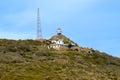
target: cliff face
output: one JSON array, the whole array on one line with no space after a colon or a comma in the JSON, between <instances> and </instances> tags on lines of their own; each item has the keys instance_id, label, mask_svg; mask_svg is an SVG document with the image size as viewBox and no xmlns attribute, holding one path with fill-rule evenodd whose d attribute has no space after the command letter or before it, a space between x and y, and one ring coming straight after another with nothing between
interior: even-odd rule
<instances>
[{"instance_id":1,"label":"cliff face","mask_svg":"<svg viewBox=\"0 0 120 80\"><path fill-rule=\"evenodd\" d=\"M92 55L85 51L91 49L84 48L83 47L81 51L54 51L48 50L47 45L48 47L48 42L46 45L46 41L42 41L24 40L17 40L19 41L11 40L0 40L0 80L120 80L120 58L114 57L109 55L105 53L100 52L92 49Z\"/></svg>"}]
</instances>

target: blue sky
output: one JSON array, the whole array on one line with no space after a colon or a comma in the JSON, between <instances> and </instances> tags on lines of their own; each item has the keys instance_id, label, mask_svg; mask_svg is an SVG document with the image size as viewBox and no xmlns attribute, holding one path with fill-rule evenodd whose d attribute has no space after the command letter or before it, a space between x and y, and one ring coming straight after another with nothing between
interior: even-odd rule
<instances>
[{"instance_id":1,"label":"blue sky","mask_svg":"<svg viewBox=\"0 0 120 80\"><path fill-rule=\"evenodd\" d=\"M1 0L0 3L0 38L15 39L35 39L36 37L36 32L37 8L40 8L40 16L41 21L42 31L44 38L50 38L51 36L56 34L56 28L61 27L63 31L64 36L65 35L77 43L81 46L96 49L114 56L120 57L120 49L119 51L120 45L120 30L119 32L120 26L120 0Z\"/></svg>"}]
</instances>

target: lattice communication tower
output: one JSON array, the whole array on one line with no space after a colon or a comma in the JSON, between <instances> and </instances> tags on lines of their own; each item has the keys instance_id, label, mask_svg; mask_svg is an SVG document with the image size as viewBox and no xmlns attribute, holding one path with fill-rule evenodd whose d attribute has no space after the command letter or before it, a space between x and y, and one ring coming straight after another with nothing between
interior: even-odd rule
<instances>
[{"instance_id":1,"label":"lattice communication tower","mask_svg":"<svg viewBox=\"0 0 120 80\"><path fill-rule=\"evenodd\" d=\"M40 15L39 8L37 10L37 40L42 39L43 39L42 34L41 23L40 19Z\"/></svg>"}]
</instances>

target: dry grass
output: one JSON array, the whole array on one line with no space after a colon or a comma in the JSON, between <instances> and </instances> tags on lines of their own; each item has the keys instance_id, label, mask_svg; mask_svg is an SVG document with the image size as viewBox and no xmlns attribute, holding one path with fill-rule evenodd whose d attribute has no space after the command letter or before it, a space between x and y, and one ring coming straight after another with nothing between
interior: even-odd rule
<instances>
[{"instance_id":1,"label":"dry grass","mask_svg":"<svg viewBox=\"0 0 120 80\"><path fill-rule=\"evenodd\" d=\"M49 45L43 42L28 40L21 41L7 40L0 40L0 80L120 80L120 59L118 58L113 57L101 52L93 50L93 54L89 54L85 52L69 51L52 51L47 49L47 45Z\"/></svg>"}]
</instances>

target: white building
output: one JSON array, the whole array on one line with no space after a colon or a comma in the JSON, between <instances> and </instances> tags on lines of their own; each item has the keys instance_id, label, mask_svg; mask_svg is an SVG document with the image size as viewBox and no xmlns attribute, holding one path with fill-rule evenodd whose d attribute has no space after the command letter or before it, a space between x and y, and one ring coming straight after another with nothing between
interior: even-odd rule
<instances>
[{"instance_id":1,"label":"white building","mask_svg":"<svg viewBox=\"0 0 120 80\"><path fill-rule=\"evenodd\" d=\"M55 50L67 49L68 47L67 46L69 45L65 44L64 45L63 39L59 39L51 41L53 44L51 44L50 43L49 48L57 49Z\"/></svg>"},{"instance_id":2,"label":"white building","mask_svg":"<svg viewBox=\"0 0 120 80\"><path fill-rule=\"evenodd\" d=\"M52 48L57 50L66 49L68 48L68 44L65 44L63 39L62 39L56 38L58 39L55 39L51 41L53 43L49 45L50 50ZM61 28L58 28L57 31L57 36L59 36L63 33L62 32Z\"/></svg>"},{"instance_id":3,"label":"white building","mask_svg":"<svg viewBox=\"0 0 120 80\"><path fill-rule=\"evenodd\" d=\"M50 41L55 44L64 44L63 39L59 39L55 40Z\"/></svg>"}]
</instances>

